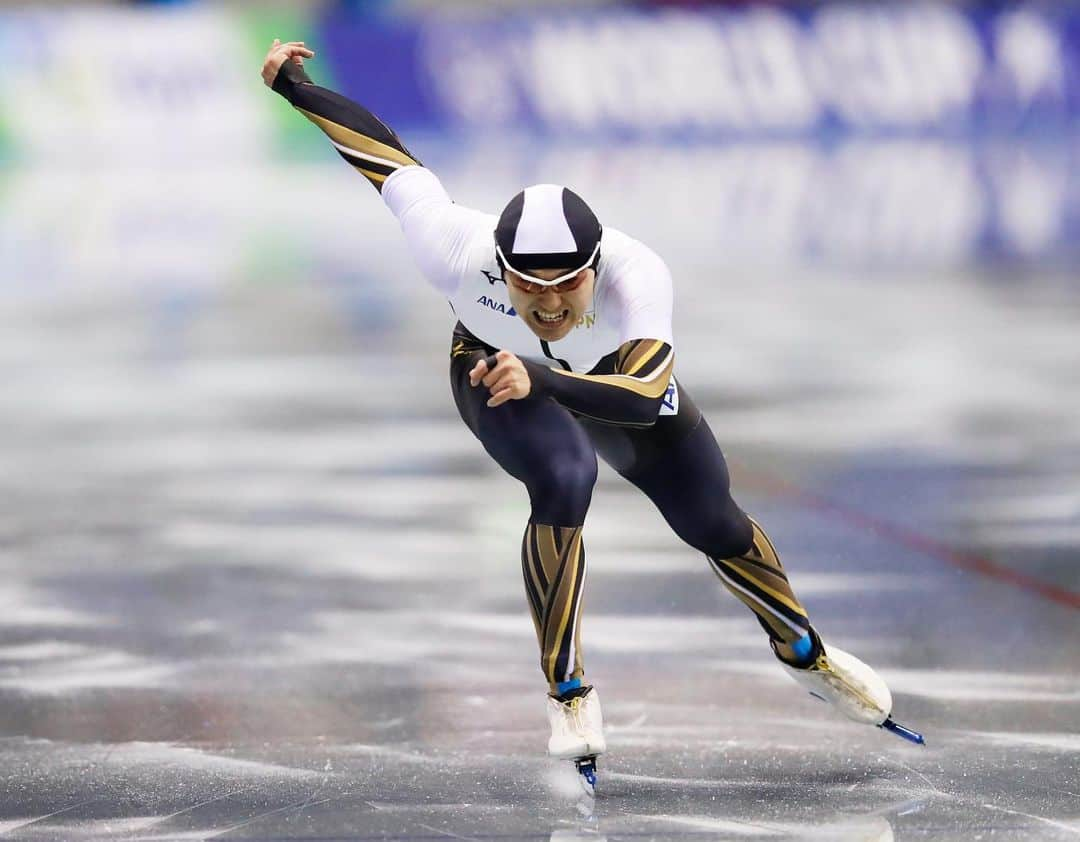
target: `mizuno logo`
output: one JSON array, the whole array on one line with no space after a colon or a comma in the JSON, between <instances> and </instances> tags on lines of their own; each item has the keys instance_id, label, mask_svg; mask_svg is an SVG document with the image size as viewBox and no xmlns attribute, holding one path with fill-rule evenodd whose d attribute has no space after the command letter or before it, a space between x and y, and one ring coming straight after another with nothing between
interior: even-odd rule
<instances>
[{"instance_id":1,"label":"mizuno logo","mask_svg":"<svg viewBox=\"0 0 1080 842\"><path fill-rule=\"evenodd\" d=\"M501 282L505 284L504 279L485 270L481 270L482 274L485 276L489 283L489 284L493 285L497 282Z\"/></svg>"},{"instance_id":2,"label":"mizuno logo","mask_svg":"<svg viewBox=\"0 0 1080 842\"><path fill-rule=\"evenodd\" d=\"M510 316L517 316L516 310L511 305L508 309L506 305L491 298L483 294L477 299L476 303L485 306L494 311Z\"/></svg>"}]
</instances>

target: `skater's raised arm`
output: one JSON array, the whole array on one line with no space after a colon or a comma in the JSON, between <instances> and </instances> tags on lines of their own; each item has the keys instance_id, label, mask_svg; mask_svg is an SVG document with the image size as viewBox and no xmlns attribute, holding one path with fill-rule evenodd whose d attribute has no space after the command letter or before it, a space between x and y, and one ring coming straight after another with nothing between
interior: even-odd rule
<instances>
[{"instance_id":1,"label":"skater's raised arm","mask_svg":"<svg viewBox=\"0 0 1080 842\"><path fill-rule=\"evenodd\" d=\"M280 43L276 38L263 62L262 75L264 81L325 133L340 156L371 182L400 223L415 261L431 284L448 297L455 291L465 270L469 247L477 235L477 226L486 231L483 214L454 204L438 179L408 150L394 131L363 106L339 94L314 84L303 67L304 59L314 57L315 53L301 42Z\"/></svg>"},{"instance_id":2,"label":"skater's raised arm","mask_svg":"<svg viewBox=\"0 0 1080 842\"><path fill-rule=\"evenodd\" d=\"M419 161L404 145L395 132L363 106L341 95L313 83L303 67L303 58L313 58L315 53L300 42L281 43L276 38L265 60L262 73L264 81L325 133L340 155L363 175L381 192L383 183L390 174L401 167L419 165Z\"/></svg>"}]
</instances>

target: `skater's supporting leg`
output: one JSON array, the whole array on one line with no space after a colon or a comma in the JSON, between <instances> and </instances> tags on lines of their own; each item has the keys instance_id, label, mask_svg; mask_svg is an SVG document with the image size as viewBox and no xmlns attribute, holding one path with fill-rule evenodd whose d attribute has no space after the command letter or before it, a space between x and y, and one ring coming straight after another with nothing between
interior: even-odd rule
<instances>
[{"instance_id":1,"label":"skater's supporting leg","mask_svg":"<svg viewBox=\"0 0 1080 842\"><path fill-rule=\"evenodd\" d=\"M528 600L541 650L541 665L553 695L580 687L583 671L580 647L580 611L586 571L585 552L581 537L581 528L557 527L529 522L522 543L522 566Z\"/></svg>"},{"instance_id":2,"label":"skater's supporting leg","mask_svg":"<svg viewBox=\"0 0 1080 842\"><path fill-rule=\"evenodd\" d=\"M583 525L597 476L597 463L595 451L587 435L564 408L544 397L509 401L496 407L487 407L486 402L490 396L486 389L471 387L467 373L477 362L492 352L488 346L470 346L467 341L478 342L458 327L451 353L451 386L460 416L489 454L504 470L527 486L531 506L530 523L575 527Z\"/></svg>"},{"instance_id":3,"label":"skater's supporting leg","mask_svg":"<svg viewBox=\"0 0 1080 842\"><path fill-rule=\"evenodd\" d=\"M470 387L468 370L491 351L459 329L451 353L451 384L461 417L499 465L525 485L531 501L531 513L522 542L522 565L528 601L541 649L541 666L553 694L561 693L569 682L580 683L583 673L579 633L580 612L586 567L581 533L597 474L597 459L590 440L568 411L548 399L527 399L508 402L494 408L486 406L487 390Z\"/></svg>"}]
</instances>

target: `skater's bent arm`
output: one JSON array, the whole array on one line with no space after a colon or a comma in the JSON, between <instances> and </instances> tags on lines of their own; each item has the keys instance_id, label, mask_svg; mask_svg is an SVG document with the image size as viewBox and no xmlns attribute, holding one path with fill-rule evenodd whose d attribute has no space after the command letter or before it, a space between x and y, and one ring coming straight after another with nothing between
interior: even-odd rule
<instances>
[{"instance_id":1,"label":"skater's bent arm","mask_svg":"<svg viewBox=\"0 0 1080 842\"><path fill-rule=\"evenodd\" d=\"M639 339L626 342L619 349L616 373L607 375L588 375L551 368L529 361L523 361L532 382L532 389L535 394L549 397L571 411L604 423L622 426L646 427L655 424L669 384L674 362L674 353L670 344L660 339Z\"/></svg>"},{"instance_id":2,"label":"skater's bent arm","mask_svg":"<svg viewBox=\"0 0 1080 842\"><path fill-rule=\"evenodd\" d=\"M495 355L478 361L469 374L474 388L482 383L492 391L487 405L493 407L510 400L521 399L531 395L550 398L571 411L600 422L617 426L650 427L656 422L671 378L674 356L673 348L664 340L643 339L627 342L618 350L616 371L612 374L582 374L549 368L503 350Z\"/></svg>"},{"instance_id":3,"label":"skater's bent arm","mask_svg":"<svg viewBox=\"0 0 1080 842\"><path fill-rule=\"evenodd\" d=\"M672 330L672 280L667 266L654 252L638 242L633 248L633 256L619 267L619 281L610 290L610 309L618 315L621 343L617 353L614 373L598 375L574 373L527 362L525 366L538 394L546 394L571 411L608 424L644 427L653 425L656 421L671 379L674 361Z\"/></svg>"}]
</instances>

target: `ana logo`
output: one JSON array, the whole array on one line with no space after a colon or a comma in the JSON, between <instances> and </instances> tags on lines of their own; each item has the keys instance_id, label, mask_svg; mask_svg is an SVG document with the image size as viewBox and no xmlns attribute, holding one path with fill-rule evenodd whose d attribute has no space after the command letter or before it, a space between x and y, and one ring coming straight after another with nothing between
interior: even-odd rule
<instances>
[{"instance_id":1,"label":"ana logo","mask_svg":"<svg viewBox=\"0 0 1080 842\"><path fill-rule=\"evenodd\" d=\"M679 396L676 382L672 374L668 387L663 397L661 406L659 412L659 416L669 416L678 415L679 409Z\"/></svg>"},{"instance_id":2,"label":"ana logo","mask_svg":"<svg viewBox=\"0 0 1080 842\"><path fill-rule=\"evenodd\" d=\"M475 303L485 306L494 311L510 316L516 316L517 314L515 310L512 306L508 308L504 304L485 295L481 295Z\"/></svg>"}]
</instances>

